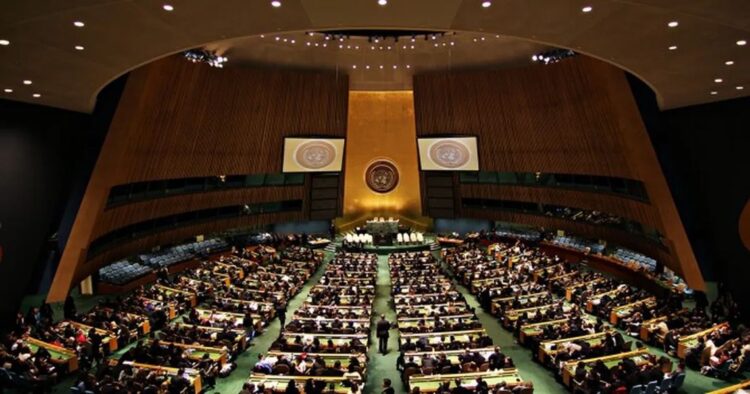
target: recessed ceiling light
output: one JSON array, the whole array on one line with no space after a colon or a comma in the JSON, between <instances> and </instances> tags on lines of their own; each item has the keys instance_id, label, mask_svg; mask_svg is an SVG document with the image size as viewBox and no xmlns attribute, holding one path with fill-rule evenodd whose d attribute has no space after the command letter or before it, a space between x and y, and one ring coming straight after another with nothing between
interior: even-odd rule
<instances>
[{"instance_id":1,"label":"recessed ceiling light","mask_svg":"<svg viewBox=\"0 0 750 394\"><path fill-rule=\"evenodd\" d=\"M730 66L734 64L734 61L730 60L729 60L725 62L725 65Z\"/></svg>"},{"instance_id":2,"label":"recessed ceiling light","mask_svg":"<svg viewBox=\"0 0 750 394\"><path fill-rule=\"evenodd\" d=\"M378 4L382 6L384 6L388 4L388 1L386 0L378 0Z\"/></svg>"},{"instance_id":3,"label":"recessed ceiling light","mask_svg":"<svg viewBox=\"0 0 750 394\"><path fill-rule=\"evenodd\" d=\"M353 65L352 68L355 69L358 67L355 65Z\"/></svg>"},{"instance_id":4,"label":"recessed ceiling light","mask_svg":"<svg viewBox=\"0 0 750 394\"><path fill-rule=\"evenodd\" d=\"M75 50L82 51L85 49L84 46L80 45L76 45L74 48Z\"/></svg>"},{"instance_id":5,"label":"recessed ceiling light","mask_svg":"<svg viewBox=\"0 0 750 394\"><path fill-rule=\"evenodd\" d=\"M411 67L411 66L407 64L406 67L408 69L412 68Z\"/></svg>"},{"instance_id":6,"label":"recessed ceiling light","mask_svg":"<svg viewBox=\"0 0 750 394\"><path fill-rule=\"evenodd\" d=\"M671 51L678 49L679 48L675 45L673 45L667 48Z\"/></svg>"},{"instance_id":7,"label":"recessed ceiling light","mask_svg":"<svg viewBox=\"0 0 750 394\"><path fill-rule=\"evenodd\" d=\"M275 0L273 1L271 1L271 5L276 8L281 7L282 4L281 1Z\"/></svg>"},{"instance_id":8,"label":"recessed ceiling light","mask_svg":"<svg viewBox=\"0 0 750 394\"><path fill-rule=\"evenodd\" d=\"M10 43L10 41L9 40L1 39L0 41L0 45L4 46L8 46Z\"/></svg>"},{"instance_id":9,"label":"recessed ceiling light","mask_svg":"<svg viewBox=\"0 0 750 394\"><path fill-rule=\"evenodd\" d=\"M593 7L591 6L586 6L581 9L582 12L587 13L591 12L593 9Z\"/></svg>"},{"instance_id":10,"label":"recessed ceiling light","mask_svg":"<svg viewBox=\"0 0 750 394\"><path fill-rule=\"evenodd\" d=\"M382 69L385 67L382 65L381 64L379 68Z\"/></svg>"},{"instance_id":11,"label":"recessed ceiling light","mask_svg":"<svg viewBox=\"0 0 750 394\"><path fill-rule=\"evenodd\" d=\"M75 21L73 22L74 26L81 28L79 27L84 27L85 25L85 23L81 21Z\"/></svg>"},{"instance_id":12,"label":"recessed ceiling light","mask_svg":"<svg viewBox=\"0 0 750 394\"><path fill-rule=\"evenodd\" d=\"M673 28L679 26L679 22L677 21L671 21L668 23L668 27Z\"/></svg>"},{"instance_id":13,"label":"recessed ceiling light","mask_svg":"<svg viewBox=\"0 0 750 394\"><path fill-rule=\"evenodd\" d=\"M30 80L23 80L23 84L26 85L31 85L33 82Z\"/></svg>"},{"instance_id":14,"label":"recessed ceiling light","mask_svg":"<svg viewBox=\"0 0 750 394\"><path fill-rule=\"evenodd\" d=\"M718 78L714 79L714 82L717 83L722 83L723 81L723 79L721 78Z\"/></svg>"},{"instance_id":15,"label":"recessed ceiling light","mask_svg":"<svg viewBox=\"0 0 750 394\"><path fill-rule=\"evenodd\" d=\"M164 4L162 7L164 10L170 12L174 10L174 7L170 4Z\"/></svg>"},{"instance_id":16,"label":"recessed ceiling light","mask_svg":"<svg viewBox=\"0 0 750 394\"><path fill-rule=\"evenodd\" d=\"M13 89L7 88L5 88L4 91L6 93L12 93L13 91Z\"/></svg>"},{"instance_id":17,"label":"recessed ceiling light","mask_svg":"<svg viewBox=\"0 0 750 394\"><path fill-rule=\"evenodd\" d=\"M745 88L742 86L736 86L736 90L742 90Z\"/></svg>"},{"instance_id":18,"label":"recessed ceiling light","mask_svg":"<svg viewBox=\"0 0 750 394\"><path fill-rule=\"evenodd\" d=\"M34 98L38 98L41 97L41 94L37 93L35 93L32 95Z\"/></svg>"},{"instance_id":19,"label":"recessed ceiling light","mask_svg":"<svg viewBox=\"0 0 750 394\"><path fill-rule=\"evenodd\" d=\"M491 6L492 5L491 1L483 1L481 5L482 5L483 8L487 8Z\"/></svg>"},{"instance_id":20,"label":"recessed ceiling light","mask_svg":"<svg viewBox=\"0 0 750 394\"><path fill-rule=\"evenodd\" d=\"M712 95L716 95L719 93L716 91L711 91L710 94Z\"/></svg>"},{"instance_id":21,"label":"recessed ceiling light","mask_svg":"<svg viewBox=\"0 0 750 394\"><path fill-rule=\"evenodd\" d=\"M739 40L735 43L739 46L745 46L747 44L746 40Z\"/></svg>"}]
</instances>

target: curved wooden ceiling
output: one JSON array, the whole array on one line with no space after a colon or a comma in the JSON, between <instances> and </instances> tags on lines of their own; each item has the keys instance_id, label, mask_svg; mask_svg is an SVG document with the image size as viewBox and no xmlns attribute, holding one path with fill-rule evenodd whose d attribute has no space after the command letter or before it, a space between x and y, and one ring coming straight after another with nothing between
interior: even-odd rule
<instances>
[{"instance_id":1,"label":"curved wooden ceiling","mask_svg":"<svg viewBox=\"0 0 750 394\"><path fill-rule=\"evenodd\" d=\"M750 61L750 45L738 46L737 40L750 40L750 2L743 0L689 0L677 1L651 0L493 0L491 7L483 8L480 0L390 0L387 6L379 6L376 0L282 0L283 6L274 9L267 0L160 0L79 0L73 1L41 0L31 1L16 0L3 3L0 15L0 40L8 40L10 45L0 45L0 97L86 112L92 110L98 92L113 79L134 68L169 54L223 40L270 33L351 28L397 28L480 32L505 35L549 45L568 48L608 61L639 76L655 90L664 109L745 96L750 89L750 76L745 71ZM165 11L162 7L166 3L173 5L174 11ZM73 21L84 21L85 27L75 27ZM669 21L678 21L680 26L669 28ZM594 7L590 13L581 12L584 6Z\"/></svg>"}]
</instances>

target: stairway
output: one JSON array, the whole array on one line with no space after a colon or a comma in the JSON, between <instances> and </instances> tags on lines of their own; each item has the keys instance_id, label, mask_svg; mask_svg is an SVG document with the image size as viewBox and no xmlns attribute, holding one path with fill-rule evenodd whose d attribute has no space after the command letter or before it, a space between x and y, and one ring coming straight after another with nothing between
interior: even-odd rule
<instances>
[{"instance_id":1,"label":"stairway","mask_svg":"<svg viewBox=\"0 0 750 394\"><path fill-rule=\"evenodd\" d=\"M440 245L435 241L434 241L429 245L430 251L437 251L441 249Z\"/></svg>"}]
</instances>

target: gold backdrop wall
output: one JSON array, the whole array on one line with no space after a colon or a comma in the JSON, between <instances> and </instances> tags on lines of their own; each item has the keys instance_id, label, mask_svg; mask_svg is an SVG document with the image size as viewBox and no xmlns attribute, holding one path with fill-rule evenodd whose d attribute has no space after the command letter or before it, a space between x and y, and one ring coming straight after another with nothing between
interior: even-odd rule
<instances>
[{"instance_id":1,"label":"gold backdrop wall","mask_svg":"<svg viewBox=\"0 0 750 394\"><path fill-rule=\"evenodd\" d=\"M344 200L344 216L336 222L338 227L345 231L374 216L391 216L400 218L403 223L424 230L429 224L429 219L421 217L421 202L414 112L413 91L365 92L351 91L349 95L348 122L345 161ZM385 193L377 193L368 186L365 177L368 166L377 160L388 160L398 169L398 184L392 191Z\"/></svg>"}]
</instances>

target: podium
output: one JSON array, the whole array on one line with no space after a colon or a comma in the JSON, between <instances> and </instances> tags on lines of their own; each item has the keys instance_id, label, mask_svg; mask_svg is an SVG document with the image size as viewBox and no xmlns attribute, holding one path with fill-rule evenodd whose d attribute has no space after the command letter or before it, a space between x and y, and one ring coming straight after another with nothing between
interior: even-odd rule
<instances>
[{"instance_id":1,"label":"podium","mask_svg":"<svg viewBox=\"0 0 750 394\"><path fill-rule=\"evenodd\" d=\"M368 220L365 227L367 232L373 236L373 245L388 246L392 245L395 237L399 230L399 220L386 220L383 218L376 218L373 220Z\"/></svg>"}]
</instances>

